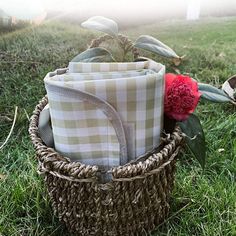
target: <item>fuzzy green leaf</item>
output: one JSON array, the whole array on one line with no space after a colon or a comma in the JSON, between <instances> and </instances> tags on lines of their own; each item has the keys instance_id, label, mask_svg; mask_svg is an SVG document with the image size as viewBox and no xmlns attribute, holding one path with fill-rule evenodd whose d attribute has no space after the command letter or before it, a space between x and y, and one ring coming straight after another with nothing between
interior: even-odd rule
<instances>
[{"instance_id":1,"label":"fuzzy green leaf","mask_svg":"<svg viewBox=\"0 0 236 236\"><path fill-rule=\"evenodd\" d=\"M202 93L201 98L205 99L212 102L218 103L229 102L231 101L230 97L225 94L222 90L215 87L211 85L200 83L198 83L198 88L201 93Z\"/></svg>"},{"instance_id":2,"label":"fuzzy green leaf","mask_svg":"<svg viewBox=\"0 0 236 236\"><path fill-rule=\"evenodd\" d=\"M118 33L118 26L116 22L108 18L100 16L96 16L89 18L89 19L81 24L82 26L82 27L99 31L103 32L112 36L113 37L117 37Z\"/></svg>"},{"instance_id":3,"label":"fuzzy green leaf","mask_svg":"<svg viewBox=\"0 0 236 236\"><path fill-rule=\"evenodd\" d=\"M182 122L178 122L178 124L180 127L183 133L185 133L187 135L186 139L186 143L187 145L190 149L193 154L197 159L202 167L203 169L205 165L206 153L206 149L205 138L204 134L200 121L196 115L192 114L191 114L187 120Z\"/></svg>"},{"instance_id":4,"label":"fuzzy green leaf","mask_svg":"<svg viewBox=\"0 0 236 236\"><path fill-rule=\"evenodd\" d=\"M88 49L85 51L81 53L72 59L71 62L113 62L115 61L110 52L105 49L106 48L96 47L98 48L94 48Z\"/></svg>"},{"instance_id":5,"label":"fuzzy green leaf","mask_svg":"<svg viewBox=\"0 0 236 236\"><path fill-rule=\"evenodd\" d=\"M146 35L141 35L136 41L134 45L135 47L143 49L160 55L165 57L172 58L179 58L179 56L174 52L175 51L160 41L156 39L153 37Z\"/></svg>"},{"instance_id":6,"label":"fuzzy green leaf","mask_svg":"<svg viewBox=\"0 0 236 236\"><path fill-rule=\"evenodd\" d=\"M136 43L146 43L153 44L166 49L169 51L172 51L178 58L178 56L174 51L173 49L172 49L168 46L163 43L157 39L151 36L147 35L141 35L136 41Z\"/></svg>"}]
</instances>

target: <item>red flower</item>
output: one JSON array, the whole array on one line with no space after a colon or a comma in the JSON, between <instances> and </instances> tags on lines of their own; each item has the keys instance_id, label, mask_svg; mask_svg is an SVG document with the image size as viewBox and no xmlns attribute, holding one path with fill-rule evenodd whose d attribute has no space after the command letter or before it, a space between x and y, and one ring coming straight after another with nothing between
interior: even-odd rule
<instances>
[{"instance_id":1,"label":"red flower","mask_svg":"<svg viewBox=\"0 0 236 236\"><path fill-rule=\"evenodd\" d=\"M187 76L181 75L176 75L170 73L165 75L165 92L164 109L165 113L169 118L174 119L180 121L186 120L191 113L193 113L197 105L200 98L201 94L198 90L198 85L196 81L195 81L191 78Z\"/></svg>"}]
</instances>

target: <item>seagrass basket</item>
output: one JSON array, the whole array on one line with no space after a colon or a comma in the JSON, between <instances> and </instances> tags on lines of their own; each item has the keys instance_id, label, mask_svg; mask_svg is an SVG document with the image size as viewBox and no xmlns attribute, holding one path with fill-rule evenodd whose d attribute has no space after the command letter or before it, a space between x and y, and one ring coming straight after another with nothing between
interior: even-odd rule
<instances>
[{"instance_id":1,"label":"seagrass basket","mask_svg":"<svg viewBox=\"0 0 236 236\"><path fill-rule=\"evenodd\" d=\"M31 139L36 150L37 158L39 162L38 169L40 174L44 174L44 179L55 215L63 222L71 233L77 235L107 235L111 236L120 235L146 235L156 228L167 216L170 208L169 201L174 181L176 166L176 158L183 142L183 137L177 128L173 133L163 138L160 146L152 152L148 153L139 159L123 166L116 167L111 170L112 179L109 183L101 184L98 180L99 171L97 166L84 165L79 162L72 162L67 158L62 156L52 148L46 146L39 136L38 123L40 113L48 102L47 97L44 97L35 108L30 124L29 131Z\"/></svg>"}]
</instances>

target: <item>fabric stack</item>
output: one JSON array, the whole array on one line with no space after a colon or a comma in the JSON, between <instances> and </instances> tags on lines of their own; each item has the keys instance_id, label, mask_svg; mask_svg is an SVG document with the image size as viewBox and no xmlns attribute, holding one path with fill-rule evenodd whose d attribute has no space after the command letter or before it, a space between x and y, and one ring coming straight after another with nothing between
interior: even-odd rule
<instances>
[{"instance_id":1,"label":"fabric stack","mask_svg":"<svg viewBox=\"0 0 236 236\"><path fill-rule=\"evenodd\" d=\"M44 80L48 96L50 117L45 120L45 115L41 116L40 126L42 139L49 141L53 138L55 149L60 153L68 157L73 161L78 161L85 164L96 165L102 170L106 171L115 166L123 165L135 159L158 146L162 128L163 112L164 82L165 67L162 65L151 60L144 61L123 63L90 63L70 62L68 69L59 69L53 72L47 74ZM50 131L43 132L50 119L51 118L52 133L50 138Z\"/></svg>"}]
</instances>

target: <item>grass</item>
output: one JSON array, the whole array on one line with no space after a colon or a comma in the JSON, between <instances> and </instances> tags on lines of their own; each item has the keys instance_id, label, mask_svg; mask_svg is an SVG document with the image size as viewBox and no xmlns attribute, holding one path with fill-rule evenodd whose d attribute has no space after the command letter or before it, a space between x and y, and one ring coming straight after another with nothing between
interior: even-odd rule
<instances>
[{"instance_id":1,"label":"grass","mask_svg":"<svg viewBox=\"0 0 236 236\"><path fill-rule=\"evenodd\" d=\"M28 118L38 101L45 93L43 78L47 72L66 65L71 58L86 48L88 44L96 35L80 28L76 25L52 22L40 26L24 29L1 36L0 45L0 141L4 141L11 127L15 106L19 108L16 124L9 142L0 152L0 235L8 236L29 235L35 236L40 235L67 235L66 231L54 216L41 178L36 172L37 163L34 151L29 139L27 130L29 123ZM203 172L198 164L187 151L179 160L175 188L172 196L170 217L165 223L158 227L154 235L187 236L191 235L216 236L236 236L236 108L231 104L215 104L201 103L196 111L201 120L205 131L207 143L207 158L206 167ZM135 28L122 32L134 39L140 34L149 34L160 39L175 49L181 55L186 53L186 59L179 69L183 73L188 73L197 80L218 86L236 72L236 30L236 18L221 18L219 19L210 19L189 23L185 21L160 23ZM152 55L153 58L166 64L169 72L174 72L169 62Z\"/></svg>"}]
</instances>

